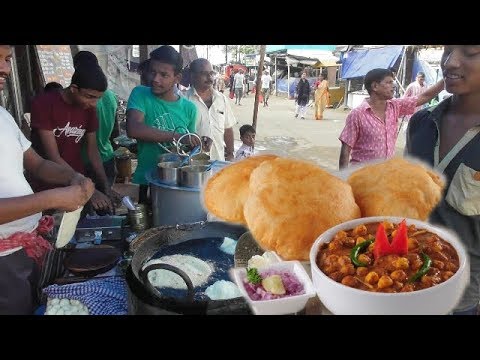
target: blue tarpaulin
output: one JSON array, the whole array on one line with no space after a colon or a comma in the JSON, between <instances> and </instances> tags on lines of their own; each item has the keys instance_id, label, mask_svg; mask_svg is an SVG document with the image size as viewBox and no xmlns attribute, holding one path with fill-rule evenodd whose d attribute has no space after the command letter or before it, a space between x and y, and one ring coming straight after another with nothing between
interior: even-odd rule
<instances>
[{"instance_id":1,"label":"blue tarpaulin","mask_svg":"<svg viewBox=\"0 0 480 360\"><path fill-rule=\"evenodd\" d=\"M371 69L380 68L388 69L394 66L398 58L402 53L403 49L403 45L394 45L378 48L353 50L344 55L344 58L342 68L342 79L348 79L365 76Z\"/></svg>"},{"instance_id":2,"label":"blue tarpaulin","mask_svg":"<svg viewBox=\"0 0 480 360\"><path fill-rule=\"evenodd\" d=\"M287 81L286 77L282 79L278 79L277 84L277 91L280 92L286 93L288 89ZM296 88L296 87L300 79L301 78L290 78L289 80L290 86L289 90L290 90L289 96L293 98ZM313 78L307 78L311 88L311 93L312 93L315 82L319 79L311 77Z\"/></svg>"},{"instance_id":3,"label":"blue tarpaulin","mask_svg":"<svg viewBox=\"0 0 480 360\"><path fill-rule=\"evenodd\" d=\"M416 80L416 74L420 71L425 73L425 81L428 86L435 84L439 80L443 78L442 72L439 68L435 69L429 64L425 60L419 59L417 54L414 60L412 72L412 82Z\"/></svg>"}]
</instances>

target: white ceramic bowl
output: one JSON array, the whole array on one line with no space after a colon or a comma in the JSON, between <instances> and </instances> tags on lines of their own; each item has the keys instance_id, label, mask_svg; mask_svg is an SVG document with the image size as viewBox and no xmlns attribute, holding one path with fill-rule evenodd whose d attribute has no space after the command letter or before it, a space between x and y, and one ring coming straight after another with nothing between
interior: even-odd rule
<instances>
[{"instance_id":1,"label":"white ceramic bowl","mask_svg":"<svg viewBox=\"0 0 480 360\"><path fill-rule=\"evenodd\" d=\"M381 216L356 219L338 225L321 234L314 243L310 252L310 258L313 284L318 296L325 307L334 314L343 315L392 315L411 314L415 315L444 314L451 312L459 301L469 281L469 265L466 252L456 235L449 231L422 221L410 219L406 219L407 225L413 224L419 229L424 229L436 234L454 247L459 257L459 269L451 278L444 282L429 288L412 292L398 293L377 293L351 288L333 280L320 270L316 263L316 258L321 244L330 242L338 231L352 229L358 225L368 223L386 221L399 224L404 218Z\"/></svg>"},{"instance_id":2,"label":"white ceramic bowl","mask_svg":"<svg viewBox=\"0 0 480 360\"><path fill-rule=\"evenodd\" d=\"M277 299L256 301L251 299L244 286L243 280L246 276L246 268L234 268L230 270L230 275L235 282L254 313L257 315L279 315L296 313L304 309L308 299L315 296L315 290L309 276L302 265L299 261L284 261L282 262L275 263L261 269L262 272L270 269L287 270L294 274L304 287L305 293L300 295L293 296Z\"/></svg>"}]
</instances>

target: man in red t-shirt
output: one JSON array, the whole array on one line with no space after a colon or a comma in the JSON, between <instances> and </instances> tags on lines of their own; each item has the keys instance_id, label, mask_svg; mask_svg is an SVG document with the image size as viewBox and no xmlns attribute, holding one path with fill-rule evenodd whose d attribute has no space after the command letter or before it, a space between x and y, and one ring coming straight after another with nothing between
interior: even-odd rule
<instances>
[{"instance_id":1,"label":"man in red t-shirt","mask_svg":"<svg viewBox=\"0 0 480 360\"><path fill-rule=\"evenodd\" d=\"M107 80L100 67L95 65L78 68L72 77L71 85L67 88L56 92L42 94L33 100L31 111L31 138L33 148L42 156L57 163L68 167L81 174L85 174L85 169L81 154L82 142L86 143L88 156L98 180L97 186L102 192L96 191L92 197L91 202L95 210L113 212L113 206L109 197L111 192L98 150L95 131L99 128L96 112L96 102L103 94L107 87ZM49 188L43 183L35 183L31 186L37 191Z\"/></svg>"}]
</instances>

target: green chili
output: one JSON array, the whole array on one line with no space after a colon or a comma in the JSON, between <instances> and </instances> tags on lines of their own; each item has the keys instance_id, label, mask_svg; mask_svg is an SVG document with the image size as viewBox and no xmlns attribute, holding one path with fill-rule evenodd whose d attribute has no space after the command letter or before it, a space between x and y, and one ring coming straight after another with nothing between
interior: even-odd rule
<instances>
[{"instance_id":1,"label":"green chili","mask_svg":"<svg viewBox=\"0 0 480 360\"><path fill-rule=\"evenodd\" d=\"M416 281L421 278L421 277L427 273L431 266L432 261L430 257L424 253L422 253L423 263L422 267L412 276L410 277L409 282L411 283Z\"/></svg>"},{"instance_id":2,"label":"green chili","mask_svg":"<svg viewBox=\"0 0 480 360\"><path fill-rule=\"evenodd\" d=\"M374 238L373 240L367 240L353 247L350 253L350 257L351 261L355 266L360 267L364 267L369 265L358 260L358 257L360 253L361 252L367 248L368 246L374 242Z\"/></svg>"}]
</instances>

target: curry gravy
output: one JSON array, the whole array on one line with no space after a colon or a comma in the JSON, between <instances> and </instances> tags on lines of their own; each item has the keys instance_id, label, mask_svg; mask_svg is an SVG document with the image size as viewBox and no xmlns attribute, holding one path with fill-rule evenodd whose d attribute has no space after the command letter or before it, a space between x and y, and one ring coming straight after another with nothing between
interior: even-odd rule
<instances>
[{"instance_id":1,"label":"curry gravy","mask_svg":"<svg viewBox=\"0 0 480 360\"><path fill-rule=\"evenodd\" d=\"M431 287L448 280L459 268L459 257L453 246L438 236L426 230L418 229L413 225L408 226L408 253L402 256L391 254L375 259L373 255L374 241L358 255L358 259L367 266L356 266L352 263L351 254L353 247L365 241L374 240L379 223L377 222L358 226L352 230L338 232L330 242L322 245L317 255L316 263L325 274L335 281L354 288L374 292L394 293L415 291ZM383 222L390 243L399 225L387 222ZM430 266L424 275L420 276L414 281L412 280L424 267L426 257L430 258L431 262Z\"/></svg>"}]
</instances>

